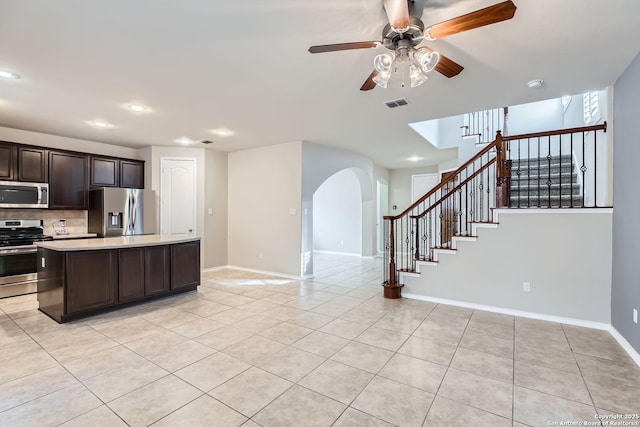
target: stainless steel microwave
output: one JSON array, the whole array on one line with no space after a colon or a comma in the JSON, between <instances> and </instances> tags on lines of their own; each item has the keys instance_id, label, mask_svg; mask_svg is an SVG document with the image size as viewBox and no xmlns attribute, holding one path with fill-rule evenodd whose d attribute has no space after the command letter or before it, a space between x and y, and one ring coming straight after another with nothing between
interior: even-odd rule
<instances>
[{"instance_id":1,"label":"stainless steel microwave","mask_svg":"<svg viewBox=\"0 0 640 427\"><path fill-rule=\"evenodd\" d=\"M38 183L9 181L0 181L0 208L48 208L49 200L48 194L49 186L47 183Z\"/></svg>"}]
</instances>

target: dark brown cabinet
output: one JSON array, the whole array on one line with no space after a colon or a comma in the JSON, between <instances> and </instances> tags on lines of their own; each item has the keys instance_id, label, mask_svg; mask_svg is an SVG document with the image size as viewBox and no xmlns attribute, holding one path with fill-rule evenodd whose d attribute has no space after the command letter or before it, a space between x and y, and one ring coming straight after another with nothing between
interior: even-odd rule
<instances>
[{"instance_id":1,"label":"dark brown cabinet","mask_svg":"<svg viewBox=\"0 0 640 427\"><path fill-rule=\"evenodd\" d=\"M0 143L0 180L14 180L16 164L17 162L17 149L15 145L10 144Z\"/></svg>"},{"instance_id":2,"label":"dark brown cabinet","mask_svg":"<svg viewBox=\"0 0 640 427\"><path fill-rule=\"evenodd\" d=\"M112 249L79 249L73 247L73 242L61 246L55 243L41 243L51 248L39 247L37 251L38 267L37 295L39 310L60 323L77 318L158 297L196 290L200 283L200 249L199 239L177 243L165 243L167 239L159 239L159 244L144 246L127 245Z\"/></svg>"},{"instance_id":3,"label":"dark brown cabinet","mask_svg":"<svg viewBox=\"0 0 640 427\"><path fill-rule=\"evenodd\" d=\"M49 151L49 194L50 192L49 205L49 209L71 209L84 210L88 209L88 186L89 182L88 177L89 164L87 155L70 152Z\"/></svg>"},{"instance_id":4,"label":"dark brown cabinet","mask_svg":"<svg viewBox=\"0 0 640 427\"><path fill-rule=\"evenodd\" d=\"M119 186L125 188L137 188L141 189L144 188L144 161L124 160L120 160L120 167Z\"/></svg>"},{"instance_id":5,"label":"dark brown cabinet","mask_svg":"<svg viewBox=\"0 0 640 427\"><path fill-rule=\"evenodd\" d=\"M171 246L171 290L191 287L198 284L200 279L200 241L177 244Z\"/></svg>"},{"instance_id":6,"label":"dark brown cabinet","mask_svg":"<svg viewBox=\"0 0 640 427\"><path fill-rule=\"evenodd\" d=\"M120 167L118 159L90 156L90 186L101 187L118 187L119 183Z\"/></svg>"},{"instance_id":7,"label":"dark brown cabinet","mask_svg":"<svg viewBox=\"0 0 640 427\"><path fill-rule=\"evenodd\" d=\"M48 150L43 149L19 146L17 149L17 160L18 180L20 181L33 182L48 182Z\"/></svg>"},{"instance_id":8,"label":"dark brown cabinet","mask_svg":"<svg viewBox=\"0 0 640 427\"><path fill-rule=\"evenodd\" d=\"M141 298L145 296L145 248L126 248L118 250L119 271L118 276L118 301L121 302L129 301Z\"/></svg>"},{"instance_id":9,"label":"dark brown cabinet","mask_svg":"<svg viewBox=\"0 0 640 427\"><path fill-rule=\"evenodd\" d=\"M106 307L116 303L116 296L118 269L116 250L97 250L95 251L88 251L70 252L66 254L66 281L67 285L66 306L66 312L72 314Z\"/></svg>"},{"instance_id":10,"label":"dark brown cabinet","mask_svg":"<svg viewBox=\"0 0 640 427\"><path fill-rule=\"evenodd\" d=\"M170 251L169 246L150 246L145 248L145 259L144 286L145 296L151 296L169 292L170 290Z\"/></svg>"}]
</instances>

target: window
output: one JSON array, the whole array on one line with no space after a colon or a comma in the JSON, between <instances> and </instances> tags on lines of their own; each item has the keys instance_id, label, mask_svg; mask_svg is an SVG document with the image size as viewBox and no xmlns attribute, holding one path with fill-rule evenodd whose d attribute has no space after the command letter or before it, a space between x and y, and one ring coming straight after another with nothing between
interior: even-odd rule
<instances>
[{"instance_id":1,"label":"window","mask_svg":"<svg viewBox=\"0 0 640 427\"><path fill-rule=\"evenodd\" d=\"M583 94L584 121L585 125L589 125L596 124L600 119L598 92L594 91Z\"/></svg>"}]
</instances>

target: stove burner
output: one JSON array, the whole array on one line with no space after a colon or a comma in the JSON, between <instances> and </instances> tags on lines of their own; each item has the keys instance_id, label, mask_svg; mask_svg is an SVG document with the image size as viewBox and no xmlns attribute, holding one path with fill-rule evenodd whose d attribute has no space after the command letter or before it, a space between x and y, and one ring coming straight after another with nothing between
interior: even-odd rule
<instances>
[{"instance_id":1,"label":"stove burner","mask_svg":"<svg viewBox=\"0 0 640 427\"><path fill-rule=\"evenodd\" d=\"M52 240L53 236L44 235L43 232L44 231L43 220L0 220L0 247L32 245L38 241L45 241Z\"/></svg>"}]
</instances>

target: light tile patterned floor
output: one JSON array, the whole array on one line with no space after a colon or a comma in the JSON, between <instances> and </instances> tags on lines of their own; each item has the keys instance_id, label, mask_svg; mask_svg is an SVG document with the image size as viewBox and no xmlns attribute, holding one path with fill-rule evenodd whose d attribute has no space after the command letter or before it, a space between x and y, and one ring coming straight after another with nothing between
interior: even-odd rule
<instances>
[{"instance_id":1,"label":"light tile patterned floor","mask_svg":"<svg viewBox=\"0 0 640 427\"><path fill-rule=\"evenodd\" d=\"M385 300L380 285L381 261L317 254L315 260L316 275L312 281L298 281L233 270L222 270L205 274L199 291L155 301L59 326L38 311L34 295L0 300L0 426L266 426L546 426L561 422L598 421L596 414L640 414L640 370L607 332L411 300Z\"/></svg>"}]
</instances>

